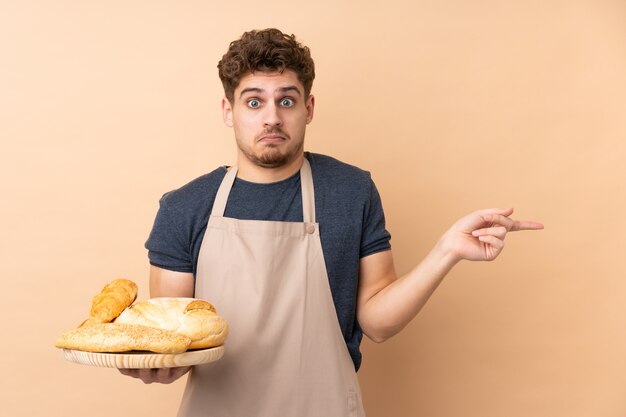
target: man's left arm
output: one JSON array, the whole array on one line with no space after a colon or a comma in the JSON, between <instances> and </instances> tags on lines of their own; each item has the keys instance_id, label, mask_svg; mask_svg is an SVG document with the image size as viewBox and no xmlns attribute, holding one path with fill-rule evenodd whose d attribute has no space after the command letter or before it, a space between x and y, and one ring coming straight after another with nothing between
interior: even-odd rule
<instances>
[{"instance_id":1,"label":"man's left arm","mask_svg":"<svg viewBox=\"0 0 626 417\"><path fill-rule=\"evenodd\" d=\"M396 275L391 251L379 252L361 259L360 266L357 306L357 319L362 330L369 338L376 342L384 341L401 331L417 314L425 304L449 271L461 260L488 261L495 260L504 247L504 239L509 232L523 230L536 230L544 228L542 224L534 221L519 221L509 218L514 209L490 209L474 212L457 221L439 240L429 254L412 270L401 278Z\"/></svg>"}]
</instances>

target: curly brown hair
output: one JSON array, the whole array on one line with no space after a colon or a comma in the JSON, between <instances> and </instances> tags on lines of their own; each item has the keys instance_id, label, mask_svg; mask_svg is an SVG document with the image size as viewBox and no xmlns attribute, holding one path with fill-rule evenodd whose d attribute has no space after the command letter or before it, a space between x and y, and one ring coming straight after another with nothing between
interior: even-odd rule
<instances>
[{"instance_id":1,"label":"curly brown hair","mask_svg":"<svg viewBox=\"0 0 626 417\"><path fill-rule=\"evenodd\" d=\"M224 88L226 98L232 103L235 90L244 76L255 71L275 71L282 72L286 69L293 70L304 87L305 98L309 96L315 75L314 64L309 48L300 44L293 35L288 35L275 28L260 30L254 30L244 33L240 39L231 42L228 50L218 64L219 76Z\"/></svg>"}]
</instances>

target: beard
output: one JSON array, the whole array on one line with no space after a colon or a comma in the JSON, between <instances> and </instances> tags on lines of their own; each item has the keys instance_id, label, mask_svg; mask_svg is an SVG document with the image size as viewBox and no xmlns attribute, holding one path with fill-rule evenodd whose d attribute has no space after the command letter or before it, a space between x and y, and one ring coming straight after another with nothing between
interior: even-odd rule
<instances>
[{"instance_id":1,"label":"beard","mask_svg":"<svg viewBox=\"0 0 626 417\"><path fill-rule=\"evenodd\" d=\"M303 152L304 147L304 143L303 139L295 142L287 135L283 132L279 130L272 130L270 131L264 131L259 137L268 134L279 134L285 137L287 141L286 146L270 144L265 145L260 151L256 152L250 148L246 146L237 138L237 145L247 159L256 165L265 168L277 168L286 165L292 161Z\"/></svg>"}]
</instances>

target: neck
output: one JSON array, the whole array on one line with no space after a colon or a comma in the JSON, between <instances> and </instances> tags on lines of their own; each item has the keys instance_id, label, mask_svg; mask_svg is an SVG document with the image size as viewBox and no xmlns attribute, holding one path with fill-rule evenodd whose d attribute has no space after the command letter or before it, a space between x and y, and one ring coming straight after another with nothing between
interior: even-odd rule
<instances>
[{"instance_id":1,"label":"neck","mask_svg":"<svg viewBox=\"0 0 626 417\"><path fill-rule=\"evenodd\" d=\"M304 153L301 153L291 161L283 166L272 168L268 168L257 165L253 163L238 151L237 160L238 168L237 177L250 182L261 183L268 183L280 181L290 177L300 170L304 157Z\"/></svg>"}]
</instances>

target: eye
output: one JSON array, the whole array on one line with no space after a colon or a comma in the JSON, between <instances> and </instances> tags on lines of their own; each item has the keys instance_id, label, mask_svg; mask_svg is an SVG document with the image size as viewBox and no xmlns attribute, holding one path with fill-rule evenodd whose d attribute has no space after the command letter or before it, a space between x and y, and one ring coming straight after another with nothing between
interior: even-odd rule
<instances>
[{"instance_id":1,"label":"eye","mask_svg":"<svg viewBox=\"0 0 626 417\"><path fill-rule=\"evenodd\" d=\"M247 103L248 107L252 108L256 108L260 107L261 103L260 100L256 99L251 99L247 101Z\"/></svg>"},{"instance_id":2,"label":"eye","mask_svg":"<svg viewBox=\"0 0 626 417\"><path fill-rule=\"evenodd\" d=\"M280 105L284 107L290 107L294 105L295 103L295 101L293 99L289 98L284 98L280 100Z\"/></svg>"}]
</instances>

